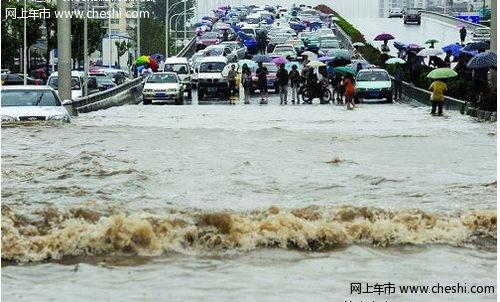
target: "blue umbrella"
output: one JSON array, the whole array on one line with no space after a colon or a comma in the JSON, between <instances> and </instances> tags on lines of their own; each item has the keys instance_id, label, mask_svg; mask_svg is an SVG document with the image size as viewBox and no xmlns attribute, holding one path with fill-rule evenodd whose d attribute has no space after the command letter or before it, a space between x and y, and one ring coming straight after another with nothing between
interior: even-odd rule
<instances>
[{"instance_id":1,"label":"blue umbrella","mask_svg":"<svg viewBox=\"0 0 500 302\"><path fill-rule=\"evenodd\" d=\"M209 20L210 18L210 16L206 15L207 16L203 16L202 19L203 20Z\"/></svg>"},{"instance_id":2,"label":"blue umbrella","mask_svg":"<svg viewBox=\"0 0 500 302\"><path fill-rule=\"evenodd\" d=\"M292 23L292 28L295 30L302 30L306 29L306 25L298 23L294 23L293 25Z\"/></svg>"},{"instance_id":3,"label":"blue umbrella","mask_svg":"<svg viewBox=\"0 0 500 302\"><path fill-rule=\"evenodd\" d=\"M448 52L446 51L451 50L453 56L458 56L459 54L459 52L462 48L462 46L455 44L450 44L441 48L444 52Z\"/></svg>"},{"instance_id":4,"label":"blue umbrella","mask_svg":"<svg viewBox=\"0 0 500 302\"><path fill-rule=\"evenodd\" d=\"M241 30L241 27L237 26L238 25L234 25L230 27L237 32Z\"/></svg>"},{"instance_id":5,"label":"blue umbrella","mask_svg":"<svg viewBox=\"0 0 500 302\"><path fill-rule=\"evenodd\" d=\"M320 57L318 60L318 61L323 62L331 61L333 58L328 56L322 56L324 57Z\"/></svg>"},{"instance_id":6,"label":"blue umbrella","mask_svg":"<svg viewBox=\"0 0 500 302\"><path fill-rule=\"evenodd\" d=\"M259 54L255 55L252 59L252 61L259 63L260 62L272 62L272 58L266 55Z\"/></svg>"},{"instance_id":7,"label":"blue umbrella","mask_svg":"<svg viewBox=\"0 0 500 302\"><path fill-rule=\"evenodd\" d=\"M266 24L273 24L274 22L275 21L271 18L266 18L265 20Z\"/></svg>"},{"instance_id":8,"label":"blue umbrella","mask_svg":"<svg viewBox=\"0 0 500 302\"><path fill-rule=\"evenodd\" d=\"M297 62L290 62L285 64L285 68L289 73L292 69L292 66L296 65L298 70L302 69L301 68L301 65Z\"/></svg>"},{"instance_id":9,"label":"blue umbrella","mask_svg":"<svg viewBox=\"0 0 500 302\"><path fill-rule=\"evenodd\" d=\"M198 22L192 25L195 27L200 27L206 24L203 22Z\"/></svg>"},{"instance_id":10,"label":"blue umbrella","mask_svg":"<svg viewBox=\"0 0 500 302\"><path fill-rule=\"evenodd\" d=\"M152 54L150 57L158 63L160 63L160 61L165 61L165 57L164 55L159 53L154 53L156 54Z\"/></svg>"},{"instance_id":11,"label":"blue umbrella","mask_svg":"<svg viewBox=\"0 0 500 302\"><path fill-rule=\"evenodd\" d=\"M401 52L402 51L406 50L408 47L408 45L403 43L399 41L394 41L394 43L393 44L396 49Z\"/></svg>"},{"instance_id":12,"label":"blue umbrella","mask_svg":"<svg viewBox=\"0 0 500 302\"><path fill-rule=\"evenodd\" d=\"M459 51L469 55L473 57L477 55L478 55L478 51L470 51L462 49Z\"/></svg>"},{"instance_id":13,"label":"blue umbrella","mask_svg":"<svg viewBox=\"0 0 500 302\"><path fill-rule=\"evenodd\" d=\"M219 19L222 21L226 21L231 20L227 17L223 17Z\"/></svg>"},{"instance_id":14,"label":"blue umbrella","mask_svg":"<svg viewBox=\"0 0 500 302\"><path fill-rule=\"evenodd\" d=\"M237 33L239 37L243 40L249 40L252 38L243 32L241 31L240 31Z\"/></svg>"},{"instance_id":15,"label":"blue umbrella","mask_svg":"<svg viewBox=\"0 0 500 302\"><path fill-rule=\"evenodd\" d=\"M231 13L227 15L230 17L232 17L236 15L236 13Z\"/></svg>"},{"instance_id":16,"label":"blue umbrella","mask_svg":"<svg viewBox=\"0 0 500 302\"><path fill-rule=\"evenodd\" d=\"M489 68L493 66L496 66L497 62L497 57L496 53L492 52L483 52L485 53L480 53L468 61L470 62L467 63L467 67L471 69L474 69Z\"/></svg>"},{"instance_id":17,"label":"blue umbrella","mask_svg":"<svg viewBox=\"0 0 500 302\"><path fill-rule=\"evenodd\" d=\"M201 22L205 23L203 24L208 24L212 25L214 23L212 21L208 20L202 20Z\"/></svg>"}]
</instances>

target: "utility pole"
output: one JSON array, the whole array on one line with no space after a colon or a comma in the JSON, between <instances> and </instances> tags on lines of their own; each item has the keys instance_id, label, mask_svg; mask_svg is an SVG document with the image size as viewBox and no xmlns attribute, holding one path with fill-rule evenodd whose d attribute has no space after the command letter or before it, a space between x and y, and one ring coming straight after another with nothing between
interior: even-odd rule
<instances>
[{"instance_id":1,"label":"utility pole","mask_svg":"<svg viewBox=\"0 0 500 302\"><path fill-rule=\"evenodd\" d=\"M87 17L88 9L88 1L84 1L84 11L85 15L84 22L84 72L85 76L84 87L84 96L88 96L88 76L89 70L88 49L88 21Z\"/></svg>"},{"instance_id":2,"label":"utility pole","mask_svg":"<svg viewBox=\"0 0 500 302\"><path fill-rule=\"evenodd\" d=\"M63 17L57 20L57 26L58 34L57 38L58 48L58 91L59 95L62 100L67 100L71 99L71 55L72 57L71 48L71 18ZM69 1L61 0L57 0L57 11L71 11L71 4ZM76 112L71 112L72 114L76 114Z\"/></svg>"},{"instance_id":3,"label":"utility pole","mask_svg":"<svg viewBox=\"0 0 500 302\"><path fill-rule=\"evenodd\" d=\"M495 0L491 2L491 19L490 17L491 22L490 26L491 30L491 51L495 52L496 54L497 50L497 1ZM492 69L491 72L491 78L492 82L491 83L492 89L496 91L497 85L497 71Z\"/></svg>"},{"instance_id":4,"label":"utility pole","mask_svg":"<svg viewBox=\"0 0 500 302\"><path fill-rule=\"evenodd\" d=\"M141 56L141 52L140 37L140 1L138 0L136 1L137 15L136 26L137 34L136 32L137 38L136 36L137 48L137 55L136 59Z\"/></svg>"}]
</instances>

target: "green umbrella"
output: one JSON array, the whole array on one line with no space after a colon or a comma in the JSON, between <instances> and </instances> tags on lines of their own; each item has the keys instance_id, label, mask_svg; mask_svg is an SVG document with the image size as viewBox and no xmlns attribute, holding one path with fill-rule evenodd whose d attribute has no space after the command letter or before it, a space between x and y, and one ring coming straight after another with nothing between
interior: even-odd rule
<instances>
[{"instance_id":1,"label":"green umbrella","mask_svg":"<svg viewBox=\"0 0 500 302\"><path fill-rule=\"evenodd\" d=\"M404 64L406 63L403 59L399 58L392 58L388 59L385 63L386 64L396 64L396 63L400 64Z\"/></svg>"},{"instance_id":2,"label":"green umbrella","mask_svg":"<svg viewBox=\"0 0 500 302\"><path fill-rule=\"evenodd\" d=\"M455 71L449 68L437 68L439 69L435 69L432 71L427 75L427 78L434 79L445 79L455 77L458 75Z\"/></svg>"},{"instance_id":3,"label":"green umbrella","mask_svg":"<svg viewBox=\"0 0 500 302\"><path fill-rule=\"evenodd\" d=\"M238 60L238 64L241 68L244 64L248 64L246 65L250 68L254 68L253 67L257 66L257 63L251 60L240 60L239 62Z\"/></svg>"},{"instance_id":4,"label":"green umbrella","mask_svg":"<svg viewBox=\"0 0 500 302\"><path fill-rule=\"evenodd\" d=\"M334 68L334 72L341 73L339 74L346 75L348 73L354 75L357 73L350 67L345 66L343 67L336 67Z\"/></svg>"},{"instance_id":5,"label":"green umbrella","mask_svg":"<svg viewBox=\"0 0 500 302\"><path fill-rule=\"evenodd\" d=\"M430 39L426 41L425 44L428 44L439 43L439 41L435 39Z\"/></svg>"},{"instance_id":6,"label":"green umbrella","mask_svg":"<svg viewBox=\"0 0 500 302\"><path fill-rule=\"evenodd\" d=\"M335 21L339 21L341 20L337 17L333 16L329 18L332 20Z\"/></svg>"}]
</instances>

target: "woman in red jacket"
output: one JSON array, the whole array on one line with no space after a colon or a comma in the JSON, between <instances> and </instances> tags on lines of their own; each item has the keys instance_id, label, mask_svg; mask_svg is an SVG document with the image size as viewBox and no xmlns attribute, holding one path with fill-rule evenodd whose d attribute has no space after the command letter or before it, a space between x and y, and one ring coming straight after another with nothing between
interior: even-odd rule
<instances>
[{"instance_id":1,"label":"woman in red jacket","mask_svg":"<svg viewBox=\"0 0 500 302\"><path fill-rule=\"evenodd\" d=\"M354 108L354 104L352 101L354 97L355 91L354 81L351 74L347 73L344 81L345 93L345 98L348 111Z\"/></svg>"}]
</instances>

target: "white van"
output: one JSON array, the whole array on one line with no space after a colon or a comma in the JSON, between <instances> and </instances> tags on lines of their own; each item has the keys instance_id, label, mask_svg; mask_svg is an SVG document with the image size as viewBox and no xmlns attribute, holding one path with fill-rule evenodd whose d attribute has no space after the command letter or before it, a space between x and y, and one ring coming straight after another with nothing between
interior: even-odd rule
<instances>
[{"instance_id":1,"label":"white van","mask_svg":"<svg viewBox=\"0 0 500 302\"><path fill-rule=\"evenodd\" d=\"M179 77L181 81L185 88L184 92L187 92L188 98L192 98L192 90L191 92L192 84L191 79L193 71L192 71L191 67L187 58L179 57L172 57L165 60L164 68L163 72L175 72Z\"/></svg>"}]
</instances>

